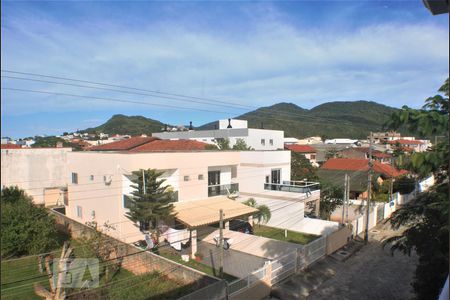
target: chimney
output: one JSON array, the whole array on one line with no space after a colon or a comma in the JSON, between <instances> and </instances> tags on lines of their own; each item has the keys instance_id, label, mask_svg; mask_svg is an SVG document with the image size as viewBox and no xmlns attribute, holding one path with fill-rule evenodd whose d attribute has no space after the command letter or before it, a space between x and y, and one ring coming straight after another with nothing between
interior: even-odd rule
<instances>
[{"instance_id":1,"label":"chimney","mask_svg":"<svg viewBox=\"0 0 450 300\"><path fill-rule=\"evenodd\" d=\"M190 121L189 130L193 130L192 121Z\"/></svg>"},{"instance_id":2,"label":"chimney","mask_svg":"<svg viewBox=\"0 0 450 300\"><path fill-rule=\"evenodd\" d=\"M228 121L228 125L227 128L232 128L231 124L231 120L229 117Z\"/></svg>"},{"instance_id":3,"label":"chimney","mask_svg":"<svg viewBox=\"0 0 450 300\"><path fill-rule=\"evenodd\" d=\"M264 125L262 121L260 127L262 129L264 129Z\"/></svg>"}]
</instances>

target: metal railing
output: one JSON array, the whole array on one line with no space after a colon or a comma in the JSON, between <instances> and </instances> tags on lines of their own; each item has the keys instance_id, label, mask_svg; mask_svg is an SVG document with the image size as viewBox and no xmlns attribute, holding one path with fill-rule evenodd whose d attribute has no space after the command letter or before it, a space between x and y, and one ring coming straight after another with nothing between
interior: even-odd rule
<instances>
[{"instance_id":1,"label":"metal railing","mask_svg":"<svg viewBox=\"0 0 450 300\"><path fill-rule=\"evenodd\" d=\"M230 194L231 193L238 191L239 191L239 184L237 183L230 183L232 184L214 185L208 186L208 197L216 196L221 195L227 195L229 190ZM228 188L228 192L227 190Z\"/></svg>"},{"instance_id":2,"label":"metal railing","mask_svg":"<svg viewBox=\"0 0 450 300\"><path fill-rule=\"evenodd\" d=\"M291 181L283 181L283 183L282 184L274 183L265 183L264 185L264 189L267 190L283 191L287 192L302 193L310 193L312 192L320 189L320 184L315 182L292 181ZM290 184L293 183L295 184Z\"/></svg>"}]
</instances>

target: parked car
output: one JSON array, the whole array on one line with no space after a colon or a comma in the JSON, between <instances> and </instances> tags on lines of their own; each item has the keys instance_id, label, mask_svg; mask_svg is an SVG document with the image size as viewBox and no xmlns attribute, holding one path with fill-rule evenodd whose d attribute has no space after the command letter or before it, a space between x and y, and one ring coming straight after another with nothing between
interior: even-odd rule
<instances>
[{"instance_id":1,"label":"parked car","mask_svg":"<svg viewBox=\"0 0 450 300\"><path fill-rule=\"evenodd\" d=\"M230 230L236 231L249 234L253 234L253 229L252 225L248 222L243 220L235 219L230 221Z\"/></svg>"}]
</instances>

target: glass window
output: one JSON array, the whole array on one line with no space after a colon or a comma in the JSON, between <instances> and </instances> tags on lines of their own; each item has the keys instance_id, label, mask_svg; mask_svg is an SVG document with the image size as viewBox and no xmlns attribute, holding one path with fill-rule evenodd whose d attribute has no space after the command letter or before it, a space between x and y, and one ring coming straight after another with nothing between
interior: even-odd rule
<instances>
[{"instance_id":1,"label":"glass window","mask_svg":"<svg viewBox=\"0 0 450 300\"><path fill-rule=\"evenodd\" d=\"M81 206L77 206L77 216L78 218L82 218L82 207Z\"/></svg>"},{"instance_id":2,"label":"glass window","mask_svg":"<svg viewBox=\"0 0 450 300\"><path fill-rule=\"evenodd\" d=\"M134 203L131 198L131 197L127 195L123 195L123 208L130 209L134 204Z\"/></svg>"},{"instance_id":3,"label":"glass window","mask_svg":"<svg viewBox=\"0 0 450 300\"><path fill-rule=\"evenodd\" d=\"M189 181L190 180L189 176L184 176L184 181Z\"/></svg>"},{"instance_id":4,"label":"glass window","mask_svg":"<svg viewBox=\"0 0 450 300\"><path fill-rule=\"evenodd\" d=\"M261 139L261 145L264 146L265 146L265 139Z\"/></svg>"},{"instance_id":5,"label":"glass window","mask_svg":"<svg viewBox=\"0 0 450 300\"><path fill-rule=\"evenodd\" d=\"M90 175L90 180L93 181L94 179L94 175Z\"/></svg>"},{"instance_id":6,"label":"glass window","mask_svg":"<svg viewBox=\"0 0 450 300\"><path fill-rule=\"evenodd\" d=\"M273 139L270 139L269 142L270 145L273 146Z\"/></svg>"},{"instance_id":7,"label":"glass window","mask_svg":"<svg viewBox=\"0 0 450 300\"><path fill-rule=\"evenodd\" d=\"M208 174L208 184L209 186L214 185L220 185L220 171L209 171Z\"/></svg>"},{"instance_id":8,"label":"glass window","mask_svg":"<svg viewBox=\"0 0 450 300\"><path fill-rule=\"evenodd\" d=\"M203 174L199 174L198 176L198 180L204 180L204 175Z\"/></svg>"},{"instance_id":9,"label":"glass window","mask_svg":"<svg viewBox=\"0 0 450 300\"><path fill-rule=\"evenodd\" d=\"M78 184L78 174L76 173L72 173L72 184Z\"/></svg>"}]
</instances>

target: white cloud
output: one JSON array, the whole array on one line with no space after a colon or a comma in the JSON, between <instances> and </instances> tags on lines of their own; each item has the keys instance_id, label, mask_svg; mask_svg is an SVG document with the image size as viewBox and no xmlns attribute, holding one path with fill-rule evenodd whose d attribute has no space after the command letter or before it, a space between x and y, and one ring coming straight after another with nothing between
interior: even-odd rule
<instances>
[{"instance_id":1,"label":"white cloud","mask_svg":"<svg viewBox=\"0 0 450 300\"><path fill-rule=\"evenodd\" d=\"M292 101L303 107L310 107L326 101L367 99L394 106L409 105L420 106L425 98L436 90L448 74L448 31L434 25L389 23L360 28L350 32L323 32L308 28L295 28L274 17L271 22L256 24L252 30L234 38L223 36L207 28L201 31L191 31L181 28L175 23L158 23L151 26L136 28L126 28L104 23L75 25L71 24L64 25L44 19L24 19L20 22L10 22L2 26L2 68L21 71L49 74L189 95L228 100L254 106L269 105L277 101ZM40 111L103 110L122 107L126 109L127 105L102 101L76 101L70 98L2 91L4 114L14 115ZM141 101L150 97L95 91L86 89L16 81L11 79L3 79L3 86L39 89L88 95ZM201 106L160 99L157 103L197 107Z\"/></svg>"}]
</instances>

